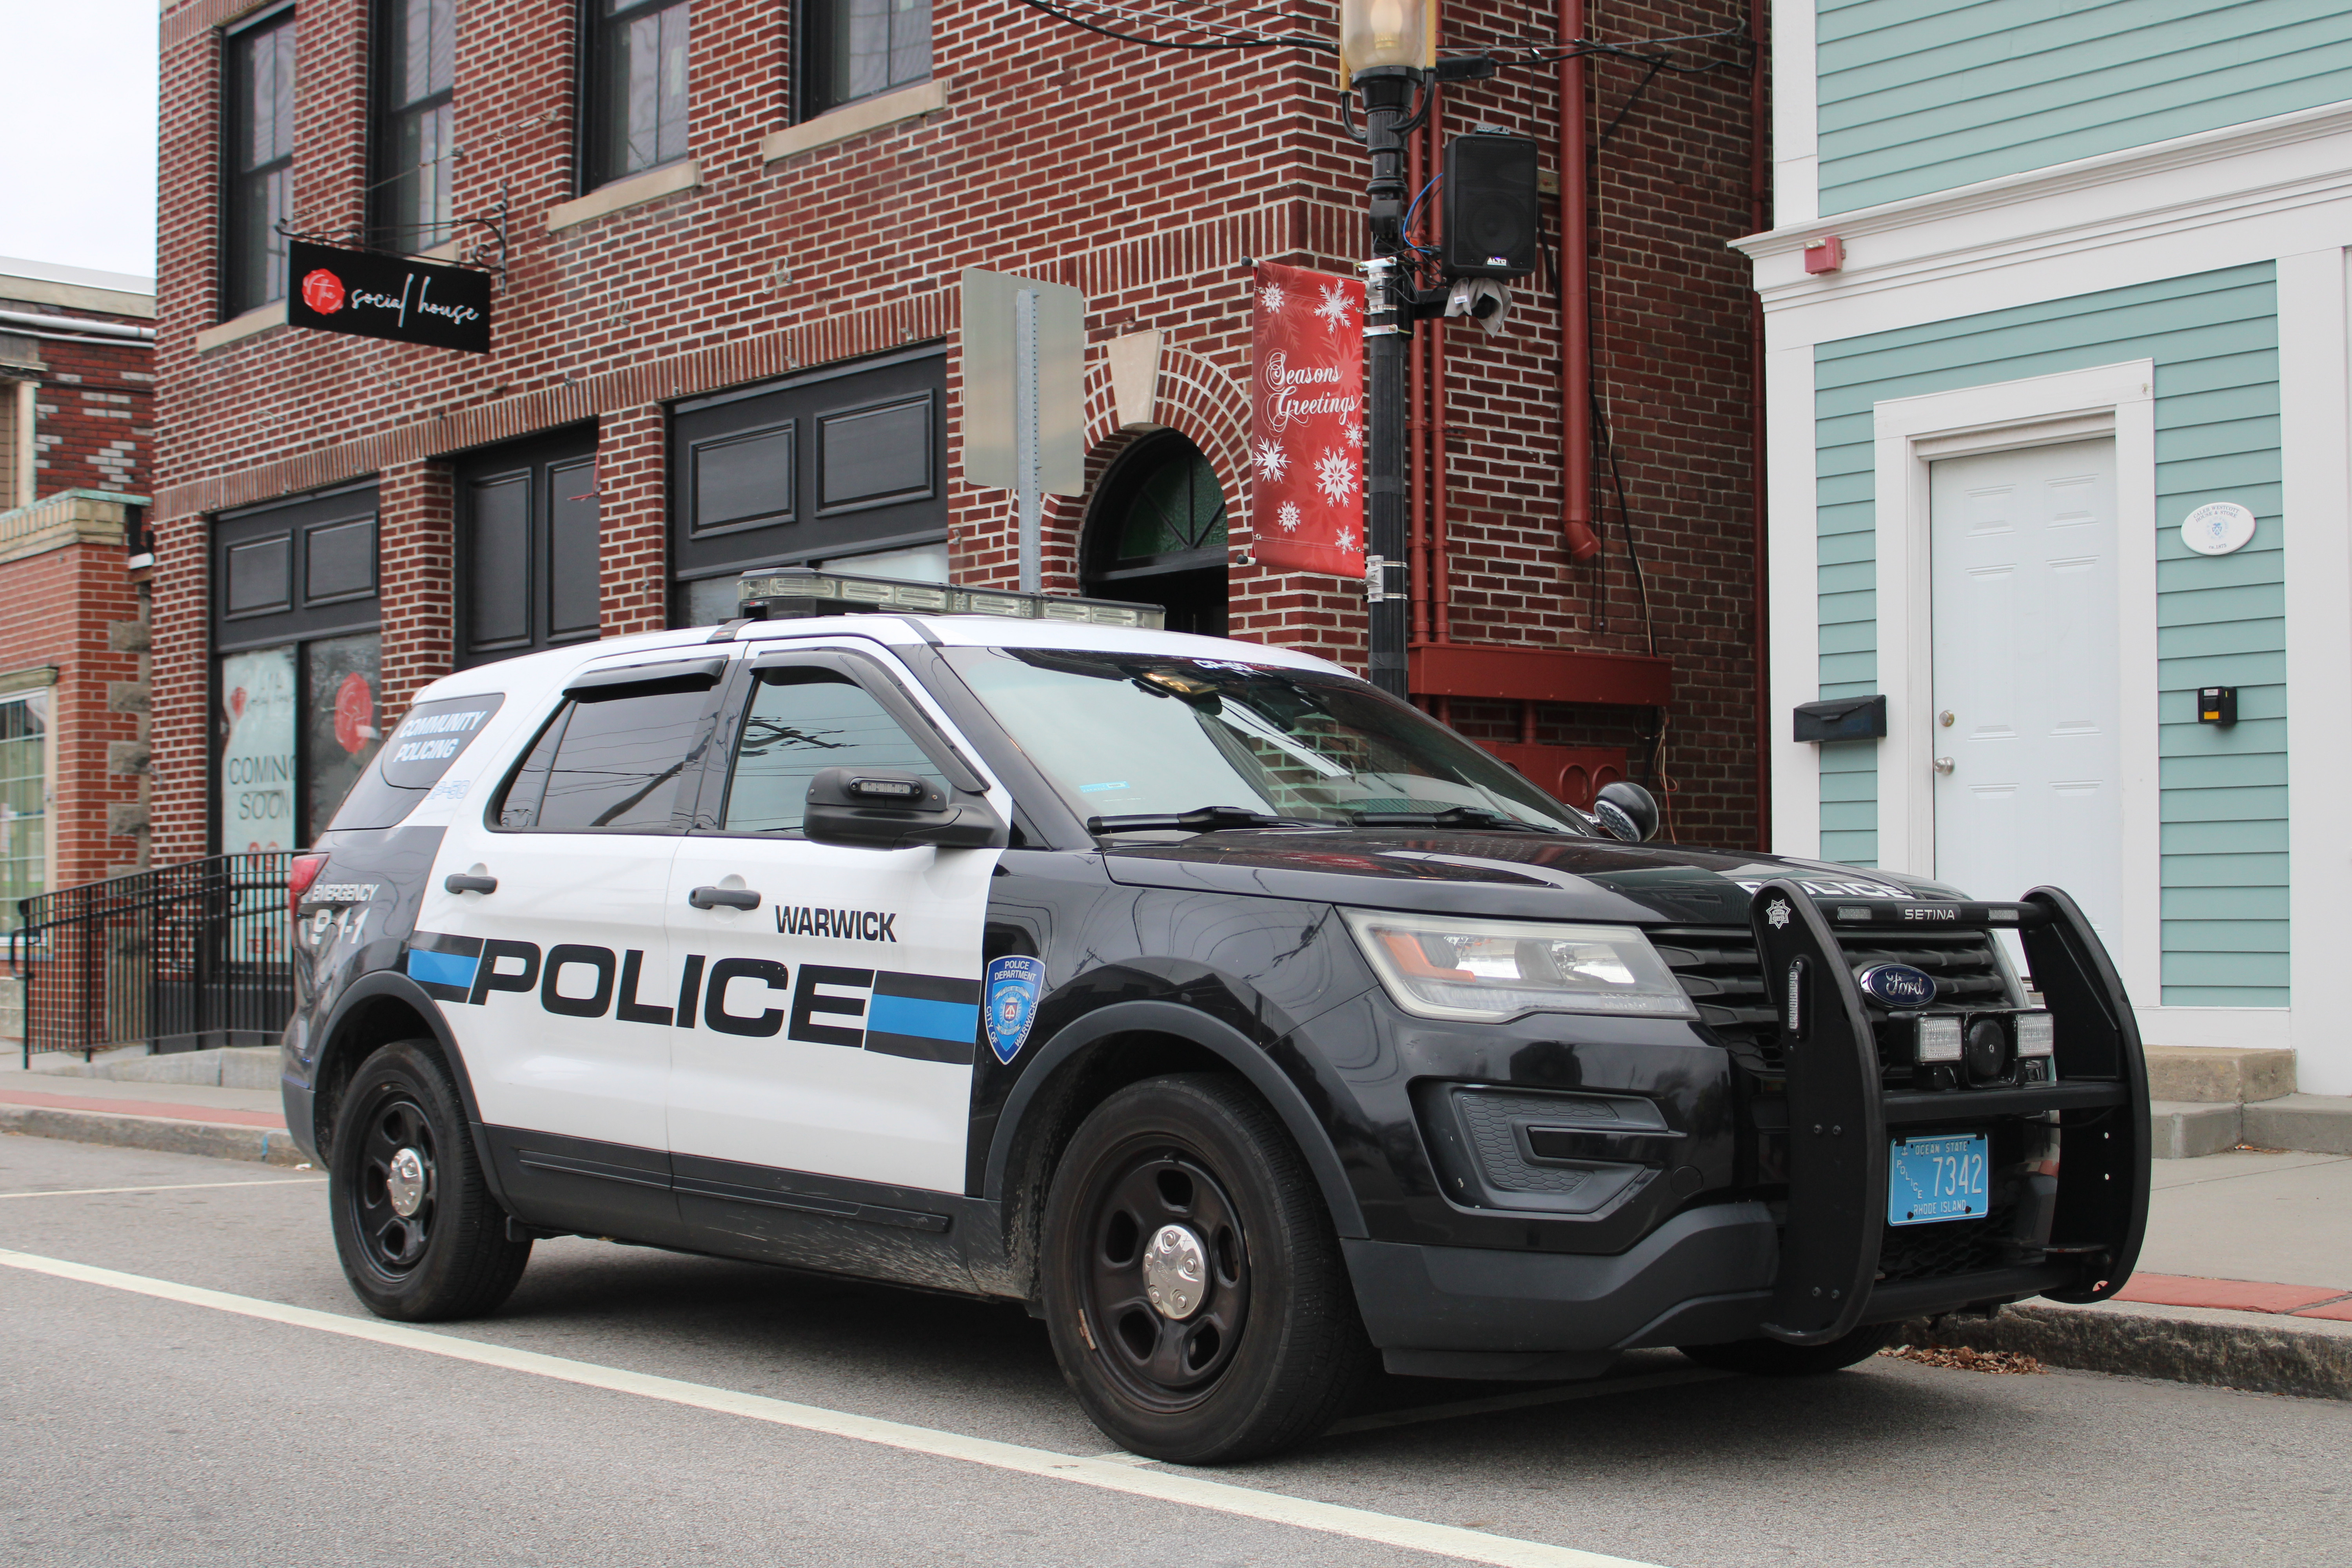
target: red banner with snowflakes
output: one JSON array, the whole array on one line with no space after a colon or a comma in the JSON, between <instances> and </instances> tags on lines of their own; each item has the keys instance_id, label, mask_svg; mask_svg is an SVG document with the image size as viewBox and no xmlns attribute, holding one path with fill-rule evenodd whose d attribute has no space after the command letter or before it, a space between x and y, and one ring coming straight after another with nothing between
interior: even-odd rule
<instances>
[{"instance_id":1,"label":"red banner with snowflakes","mask_svg":"<svg viewBox=\"0 0 2352 1568\"><path fill-rule=\"evenodd\" d=\"M1363 574L1363 282L1287 266L1265 263L1255 268L1253 322L1254 367L1251 428L1253 553L1278 570L1308 571L1360 579Z\"/></svg>"}]
</instances>

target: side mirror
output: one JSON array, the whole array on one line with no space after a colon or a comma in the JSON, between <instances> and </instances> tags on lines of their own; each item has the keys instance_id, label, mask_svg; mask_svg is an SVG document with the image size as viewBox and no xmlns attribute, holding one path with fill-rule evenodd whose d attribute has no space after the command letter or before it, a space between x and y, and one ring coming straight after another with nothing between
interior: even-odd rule
<instances>
[{"instance_id":1,"label":"side mirror","mask_svg":"<svg viewBox=\"0 0 2352 1568\"><path fill-rule=\"evenodd\" d=\"M1009 839L1008 829L982 795L959 791L954 801L937 784L910 773L830 767L815 774L809 786L803 824L804 837L815 842L874 848L893 848L919 845L950 847L1003 847Z\"/></svg>"},{"instance_id":2,"label":"side mirror","mask_svg":"<svg viewBox=\"0 0 2352 1568\"><path fill-rule=\"evenodd\" d=\"M1656 801L1644 787L1628 781L1619 780L1603 786L1595 800L1593 814L1611 836L1624 842L1644 842L1655 836L1660 822Z\"/></svg>"}]
</instances>

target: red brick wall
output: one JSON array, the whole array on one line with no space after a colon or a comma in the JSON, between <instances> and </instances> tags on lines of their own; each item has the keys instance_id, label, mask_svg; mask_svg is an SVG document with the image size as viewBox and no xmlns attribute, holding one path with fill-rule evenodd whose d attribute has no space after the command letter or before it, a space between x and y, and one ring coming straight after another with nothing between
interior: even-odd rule
<instances>
[{"instance_id":1,"label":"red brick wall","mask_svg":"<svg viewBox=\"0 0 2352 1568\"><path fill-rule=\"evenodd\" d=\"M135 687L143 676L140 651L112 645L110 626L141 619L141 605L123 547L79 542L0 563L0 675L53 666L59 673L51 695L52 764L48 826L54 847L53 886L68 886L140 865L146 850L137 815L143 778L136 772L110 772L109 745L141 741L142 716L110 708L110 689L118 682ZM79 489L144 497L150 489L154 402L153 348L147 344L44 336L28 339L44 367L35 374L35 498ZM8 279L0 277L0 303L16 311L73 321L147 326L145 319L10 299ZM121 832L110 831L109 808L130 808Z\"/></svg>"},{"instance_id":2,"label":"red brick wall","mask_svg":"<svg viewBox=\"0 0 2352 1568\"><path fill-rule=\"evenodd\" d=\"M276 328L199 354L194 335L215 322L216 28L240 11L231 0L182 0L164 15L161 325L167 416L158 519L173 561L195 562L207 513L371 473L385 474L384 551L446 536L446 500L400 499L392 474L472 447L585 419L600 421L606 633L658 625L664 608L664 403L925 338L949 340L951 560L962 578L1013 579L1008 498L963 484L958 466L957 273L969 264L1071 282L1087 293L1092 343L1147 326L1166 333L1159 417L1198 442L1226 485L1237 562L1246 542L1245 409L1250 259L1345 268L1360 250L1361 154L1338 132L1328 64L1293 51L1206 55L1146 49L1083 33L1001 0L937 0L935 63L946 112L765 165L759 140L785 124L787 39L778 0L707 0L693 13L693 135L703 188L550 234L546 212L572 195L572 7L562 0L479 0L464 11L457 56L457 210L478 214L509 194L509 275L496 300L495 353L478 357ZM1604 368L1649 577L1657 645L1677 666L1668 764L1686 838L1752 843L1747 663L1745 286L1721 244L1745 229L1746 76L1662 77L1598 159ZM1605 630L1585 602L1596 574L1569 568L1559 547L1558 318L1542 284L1523 292L1512 337L1447 329L1456 637L1633 649L1646 647L1617 539L1599 578ZM298 226L323 232L362 218L362 26L357 0L311 0L301 12ZM1361 662L1360 588L1235 564L1234 632ZM158 854L203 852L204 716L177 703L158 715ZM1512 68L1496 81L1452 89L1444 121L1555 134L1555 70ZM1707 31L1734 18L1674 4L1601 5L1591 30L1613 39ZM391 671L433 667L402 637L439 637L421 575L386 647L385 719L405 700ZM1448 10L1448 43L1526 34L1526 17L1487 3ZM1048 512L1048 584L1073 587L1079 502L1056 502ZM201 573L159 588L158 618L201 623ZM1088 378L1097 460L1119 439L1098 363ZM1612 115L1636 73L1601 66L1588 113ZM1592 726L1565 709L1538 719L1570 740Z\"/></svg>"},{"instance_id":3,"label":"red brick wall","mask_svg":"<svg viewBox=\"0 0 2352 1568\"><path fill-rule=\"evenodd\" d=\"M138 619L140 605L119 548L83 542L0 564L0 595L5 595L8 613L0 616L0 672L52 666L59 672L51 692L50 829L55 846L54 886L71 886L137 862L141 846L136 837L106 832L107 806L136 805L140 797L138 775L109 773L108 744L139 738L139 715L110 711L110 688L115 682L135 682L141 675L139 653L110 648L109 626Z\"/></svg>"}]
</instances>

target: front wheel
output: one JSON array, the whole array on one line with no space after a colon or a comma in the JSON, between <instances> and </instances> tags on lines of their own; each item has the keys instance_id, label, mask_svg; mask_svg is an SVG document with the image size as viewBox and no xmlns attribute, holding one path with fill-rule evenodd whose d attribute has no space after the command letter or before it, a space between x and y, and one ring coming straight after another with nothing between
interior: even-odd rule
<instances>
[{"instance_id":1,"label":"front wheel","mask_svg":"<svg viewBox=\"0 0 2352 1568\"><path fill-rule=\"evenodd\" d=\"M1762 1376L1801 1376L1822 1374L1846 1369L1877 1353L1892 1341L1896 1324L1875 1324L1860 1327L1841 1337L1820 1344L1804 1346L1762 1338L1723 1343L1680 1346L1680 1352L1703 1365L1723 1371Z\"/></svg>"},{"instance_id":2,"label":"front wheel","mask_svg":"<svg viewBox=\"0 0 2352 1568\"><path fill-rule=\"evenodd\" d=\"M513 1291L528 1261L532 1244L507 1239L506 1216L488 1192L460 1101L445 1065L423 1041L397 1041L380 1047L361 1065L343 1097L332 1138L329 1199L338 1254L353 1290L373 1313L399 1321L439 1321L480 1315L495 1309Z\"/></svg>"},{"instance_id":3,"label":"front wheel","mask_svg":"<svg viewBox=\"0 0 2352 1568\"><path fill-rule=\"evenodd\" d=\"M1094 1422L1122 1448L1160 1459L1197 1465L1260 1456L1305 1440L1326 1426L1360 1382L1370 1356L1335 1231L1311 1173L1276 1116L1234 1079L1202 1074L1160 1077L1121 1089L1085 1119L1055 1167L1044 1215L1042 1295L1052 1342L1066 1376Z\"/></svg>"}]
</instances>

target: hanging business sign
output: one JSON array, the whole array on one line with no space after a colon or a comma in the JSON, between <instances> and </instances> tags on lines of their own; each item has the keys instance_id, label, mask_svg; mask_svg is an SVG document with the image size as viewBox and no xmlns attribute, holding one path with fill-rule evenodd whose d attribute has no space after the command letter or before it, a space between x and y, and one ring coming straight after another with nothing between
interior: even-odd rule
<instances>
[{"instance_id":1,"label":"hanging business sign","mask_svg":"<svg viewBox=\"0 0 2352 1568\"><path fill-rule=\"evenodd\" d=\"M335 248L297 240L289 242L289 323L299 327L474 353L490 352L490 276L483 271Z\"/></svg>"},{"instance_id":2,"label":"hanging business sign","mask_svg":"<svg viewBox=\"0 0 2352 1568\"><path fill-rule=\"evenodd\" d=\"M1254 279L1252 425L1251 428L1253 555L1276 570L1308 571L1360 579L1363 578L1363 281L1270 263L1256 267Z\"/></svg>"}]
</instances>

